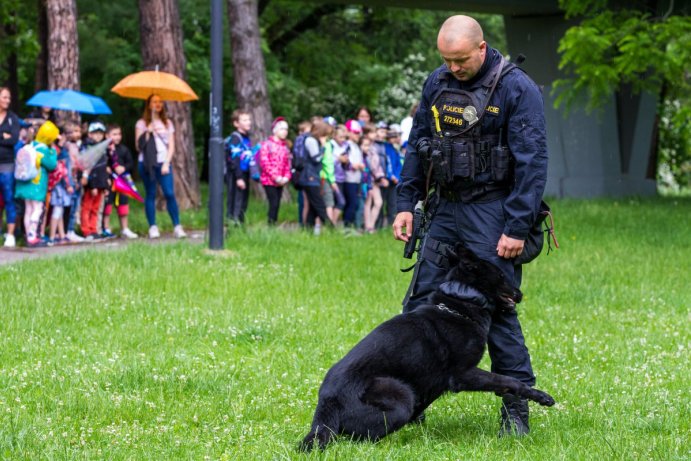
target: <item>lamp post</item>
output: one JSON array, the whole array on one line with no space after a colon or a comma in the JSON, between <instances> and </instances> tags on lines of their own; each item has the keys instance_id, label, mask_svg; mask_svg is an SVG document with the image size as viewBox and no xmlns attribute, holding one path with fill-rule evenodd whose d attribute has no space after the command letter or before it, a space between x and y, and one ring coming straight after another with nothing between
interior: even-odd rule
<instances>
[{"instance_id":1,"label":"lamp post","mask_svg":"<svg viewBox=\"0 0 691 461\"><path fill-rule=\"evenodd\" d=\"M211 83L210 108L209 169L209 250L222 250L224 245L223 226L223 192L224 158L222 133L223 111L222 105L223 101L222 71L223 61L223 0L211 0Z\"/></svg>"}]
</instances>

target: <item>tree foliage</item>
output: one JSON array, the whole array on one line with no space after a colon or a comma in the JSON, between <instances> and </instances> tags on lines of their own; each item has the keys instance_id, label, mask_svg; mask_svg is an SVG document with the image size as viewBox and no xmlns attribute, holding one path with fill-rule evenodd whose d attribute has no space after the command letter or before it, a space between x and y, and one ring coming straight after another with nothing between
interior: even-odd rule
<instances>
[{"instance_id":1,"label":"tree foliage","mask_svg":"<svg viewBox=\"0 0 691 461\"><path fill-rule=\"evenodd\" d=\"M580 19L579 23L568 29L561 41L558 50L561 54L560 69L566 72L568 77L554 82L555 106L571 107L578 101L584 101L588 110L601 108L622 85L630 85L637 92L644 91L660 95L658 111L660 118L659 155L661 163L670 170L678 183L688 185L691 172L691 126L688 122L691 117L691 19L683 9L676 11L671 8L663 11L648 8L658 2L629 2L626 7L614 8L605 0L560 0L560 6L567 12L567 18ZM675 6L673 1L664 5Z\"/></svg>"},{"instance_id":2,"label":"tree foliage","mask_svg":"<svg viewBox=\"0 0 691 461\"><path fill-rule=\"evenodd\" d=\"M436 37L439 26L452 12L330 4L321 5L315 2L296 0L261 0L260 5L260 23L273 114L286 116L294 127L299 120L315 115L332 115L340 121L353 117L357 106L370 106L378 118L393 122L408 112L412 100L420 96L422 76L441 64L436 48ZM114 112L104 121L121 123L127 144L133 145L134 123L141 114L144 105L139 101L121 98L109 91L123 76L142 69L137 8L138 0L115 0L108 2L77 0L81 83L81 90L103 97ZM210 8L208 0L178 0L187 66L187 81L201 99L191 104L197 159L203 159L208 131L208 100L210 89ZM15 98L24 102L34 93L35 58L39 50L35 1L3 0L0 4L0 23L17 22L18 35L11 37L0 34L0 59L12 48L17 49L20 90ZM226 36L224 43L224 125L227 132L230 128L229 114L236 108L230 42ZM491 45L506 53L503 18L498 15L473 14L483 26L486 38ZM0 65L0 84L7 77ZM31 109L23 105L19 115L24 115ZM227 17L223 18L227 35L228 31Z\"/></svg>"},{"instance_id":3,"label":"tree foliage","mask_svg":"<svg viewBox=\"0 0 691 461\"><path fill-rule=\"evenodd\" d=\"M261 17L262 28L272 32L265 37L268 74L272 107L275 114L288 115L293 120L303 119L316 114L333 116L340 121L353 117L358 106L365 105L371 107L377 117L392 122L402 113L407 114L413 99L418 99L424 79L408 80L410 76L402 68L412 65L411 71L428 73L442 63L436 48L436 38L439 26L452 12L354 6L332 8L330 13L320 16L319 21L278 47L271 48L272 38L289 35L295 24L319 7L312 3L281 0L272 0ZM506 49L503 18L495 15L474 15L484 27L486 38L492 45L502 50Z\"/></svg>"},{"instance_id":4,"label":"tree foliage","mask_svg":"<svg viewBox=\"0 0 691 461\"><path fill-rule=\"evenodd\" d=\"M37 19L36 8L27 7L25 2L21 0L2 0L0 4L0 84L10 80L10 72L16 72L17 83L21 86L32 84L34 79L34 63L39 52L39 46L37 34ZM8 68L12 55L16 56L16 69ZM13 95L15 99L19 95Z\"/></svg>"}]
</instances>

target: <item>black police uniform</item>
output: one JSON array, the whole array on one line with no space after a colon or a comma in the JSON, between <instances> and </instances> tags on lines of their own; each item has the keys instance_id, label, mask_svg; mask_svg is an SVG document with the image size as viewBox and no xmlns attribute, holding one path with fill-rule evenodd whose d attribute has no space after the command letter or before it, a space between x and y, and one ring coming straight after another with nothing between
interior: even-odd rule
<instances>
[{"instance_id":1,"label":"black police uniform","mask_svg":"<svg viewBox=\"0 0 691 461\"><path fill-rule=\"evenodd\" d=\"M547 170L546 133L542 95L537 85L521 70L506 62L499 52L487 46L486 58L477 75L467 82L458 81L443 64L430 75L424 85L419 107L416 113L398 189L398 211L413 211L416 203L426 197L427 173L432 168L430 179L439 192L439 201L430 222L403 307L404 313L427 301L427 297L441 282L446 273L444 248L460 241L481 257L496 264L518 288L521 282L521 266L497 255L496 247L501 235L524 240L537 215L546 182ZM494 320L489 332L488 346L493 372L514 377L532 386L535 379L517 314L501 312Z\"/></svg>"}]
</instances>

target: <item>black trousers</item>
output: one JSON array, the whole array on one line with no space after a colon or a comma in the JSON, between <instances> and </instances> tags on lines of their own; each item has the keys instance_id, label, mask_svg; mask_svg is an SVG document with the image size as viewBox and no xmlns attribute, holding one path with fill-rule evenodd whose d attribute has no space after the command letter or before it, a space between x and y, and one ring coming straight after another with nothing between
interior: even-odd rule
<instances>
[{"instance_id":1,"label":"black trousers","mask_svg":"<svg viewBox=\"0 0 691 461\"><path fill-rule=\"evenodd\" d=\"M305 225L313 227L315 224L315 220L318 216L324 225L331 225L333 224L329 218L326 211L326 206L322 196L321 195L320 186L304 186L302 190L303 190L309 204L309 208Z\"/></svg>"},{"instance_id":2,"label":"black trousers","mask_svg":"<svg viewBox=\"0 0 691 461\"><path fill-rule=\"evenodd\" d=\"M514 265L513 260L505 259L497 255L496 246L503 231L505 223L503 204L504 198L485 203L453 203L442 198L432 221L423 245L427 244L430 238L452 245L461 241L481 258L493 263L503 271L507 279L513 282L514 286L520 287L522 275L521 265ZM535 384L535 376L532 369L530 357L516 312L498 312L493 318L488 337L488 351L492 363L491 368L493 372L515 378L531 386ZM420 257L417 262L411 283L403 305L403 311L408 312L428 302L428 297L442 282L449 271L430 259Z\"/></svg>"},{"instance_id":3,"label":"black trousers","mask_svg":"<svg viewBox=\"0 0 691 461\"><path fill-rule=\"evenodd\" d=\"M243 223L248 204L249 192L249 173L238 172L237 175L229 171L226 175L227 191L227 218L238 222ZM246 186L244 190L238 188L236 184L238 179L244 179Z\"/></svg>"},{"instance_id":4,"label":"black trousers","mask_svg":"<svg viewBox=\"0 0 691 461\"><path fill-rule=\"evenodd\" d=\"M269 225L273 225L277 222L280 205L280 199L281 201L283 186L280 187L264 185L264 189L266 194L269 206L268 213L268 221Z\"/></svg>"},{"instance_id":5,"label":"black trousers","mask_svg":"<svg viewBox=\"0 0 691 461\"><path fill-rule=\"evenodd\" d=\"M343 220L346 227L355 227L356 215L358 206L360 183L345 183L344 185L344 193L346 202L346 206L344 212Z\"/></svg>"}]
</instances>

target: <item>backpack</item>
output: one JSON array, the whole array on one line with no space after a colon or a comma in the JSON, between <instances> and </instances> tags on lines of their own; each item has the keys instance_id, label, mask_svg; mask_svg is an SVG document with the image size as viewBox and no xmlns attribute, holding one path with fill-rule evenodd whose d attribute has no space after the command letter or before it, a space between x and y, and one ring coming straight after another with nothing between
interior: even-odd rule
<instances>
[{"instance_id":1,"label":"backpack","mask_svg":"<svg viewBox=\"0 0 691 461\"><path fill-rule=\"evenodd\" d=\"M298 136L295 140L292 152L291 167L292 172L299 172L303 170L305 165L307 153L305 147L305 140L311 135L308 133L303 133Z\"/></svg>"},{"instance_id":2,"label":"backpack","mask_svg":"<svg viewBox=\"0 0 691 461\"><path fill-rule=\"evenodd\" d=\"M15 170L14 174L15 178L20 181L28 181L32 180L38 176L39 172L37 165L38 152L34 146L30 143L25 145L17 152L15 164Z\"/></svg>"},{"instance_id":3,"label":"backpack","mask_svg":"<svg viewBox=\"0 0 691 461\"><path fill-rule=\"evenodd\" d=\"M303 133L296 137L292 150L291 163L291 182L297 191L301 189L300 183L301 174L306 165L307 159L307 152L305 148L305 140L312 135L309 133Z\"/></svg>"},{"instance_id":4,"label":"backpack","mask_svg":"<svg viewBox=\"0 0 691 461\"><path fill-rule=\"evenodd\" d=\"M260 159L260 148L262 144L258 143L253 147L251 156L249 156L248 168L250 173L250 178L255 181L260 181L261 172Z\"/></svg>"}]
</instances>

